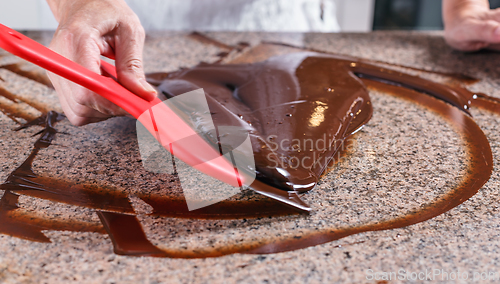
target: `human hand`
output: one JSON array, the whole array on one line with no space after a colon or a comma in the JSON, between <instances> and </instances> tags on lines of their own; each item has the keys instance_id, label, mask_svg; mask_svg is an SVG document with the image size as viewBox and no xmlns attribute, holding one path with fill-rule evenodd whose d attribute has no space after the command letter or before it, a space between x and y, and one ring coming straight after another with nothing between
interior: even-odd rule
<instances>
[{"instance_id":1,"label":"human hand","mask_svg":"<svg viewBox=\"0 0 500 284\"><path fill-rule=\"evenodd\" d=\"M145 34L138 18L123 0L47 0L59 24L51 43L49 47L56 52L76 62L90 70L100 74L100 59L101 55L115 60L118 82L135 94L147 100L152 100L156 95L156 90L146 82L143 67L142 56ZM59 97L63 110L71 123L78 126L107 119L112 116L124 115L128 114L124 110L102 97L76 84L54 74L48 74Z\"/></svg>"},{"instance_id":2,"label":"human hand","mask_svg":"<svg viewBox=\"0 0 500 284\"><path fill-rule=\"evenodd\" d=\"M488 0L443 0L443 18L445 29L445 39L450 46L458 50L467 51L476 51L484 48L500 50L500 9L490 9Z\"/></svg>"}]
</instances>

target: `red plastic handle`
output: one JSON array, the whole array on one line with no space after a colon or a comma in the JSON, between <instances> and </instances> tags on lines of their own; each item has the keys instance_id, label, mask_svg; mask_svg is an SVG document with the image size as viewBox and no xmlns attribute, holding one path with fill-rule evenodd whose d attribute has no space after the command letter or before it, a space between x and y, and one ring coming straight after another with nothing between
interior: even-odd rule
<instances>
[{"instance_id":1,"label":"red plastic handle","mask_svg":"<svg viewBox=\"0 0 500 284\"><path fill-rule=\"evenodd\" d=\"M11 53L35 64L47 70L85 87L94 92L102 96L119 106L132 115L137 118L152 106L160 102L160 100L149 102L139 97L132 93L117 82L110 78L93 72L47 48L39 43L27 37L20 33L0 24L0 47Z\"/></svg>"},{"instance_id":2,"label":"red plastic handle","mask_svg":"<svg viewBox=\"0 0 500 284\"><path fill-rule=\"evenodd\" d=\"M5 26L0 24L0 47L11 53L78 84L83 86L109 100L119 106L139 120L160 142L167 150L171 151L172 145L176 146L175 156L202 172L234 186L240 186L241 178L235 171L234 165L226 160L188 125L160 100L156 98L149 102L135 95L111 78L95 73L72 61L56 53L35 41ZM116 76L115 67L102 61L102 67L108 74ZM186 138L190 136L190 145L184 145L178 142Z\"/></svg>"}]
</instances>

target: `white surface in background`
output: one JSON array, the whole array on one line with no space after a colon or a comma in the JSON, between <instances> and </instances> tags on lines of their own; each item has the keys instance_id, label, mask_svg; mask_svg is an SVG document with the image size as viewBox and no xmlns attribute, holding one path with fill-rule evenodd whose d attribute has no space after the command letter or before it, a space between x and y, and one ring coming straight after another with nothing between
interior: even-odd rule
<instances>
[{"instance_id":1,"label":"white surface in background","mask_svg":"<svg viewBox=\"0 0 500 284\"><path fill-rule=\"evenodd\" d=\"M168 1L160 0L125 0L129 5L139 16L143 25L146 29L193 30L202 30L218 31L222 30L241 31L264 31L307 32L311 31L324 32L338 32L340 28L336 20L336 12L334 0L212 0L208 1L190 0L172 0ZM321 3L323 3L323 19L321 19Z\"/></svg>"},{"instance_id":2,"label":"white surface in background","mask_svg":"<svg viewBox=\"0 0 500 284\"><path fill-rule=\"evenodd\" d=\"M336 19L337 12L335 2L330 0L255 0L253 1L247 1L251 3L246 6L239 20L239 24L236 28L237 30L256 31L278 31L307 32L340 32L340 27Z\"/></svg>"},{"instance_id":3,"label":"white surface in background","mask_svg":"<svg viewBox=\"0 0 500 284\"><path fill-rule=\"evenodd\" d=\"M373 22L373 16L374 12L375 0L336 0L338 13L337 14L338 20L340 27L343 32L366 32L372 30Z\"/></svg>"},{"instance_id":4,"label":"white surface in background","mask_svg":"<svg viewBox=\"0 0 500 284\"><path fill-rule=\"evenodd\" d=\"M0 23L8 26L14 29L23 30L53 30L57 27L57 23L52 14L48 5L45 0L0 0Z\"/></svg>"},{"instance_id":5,"label":"white surface in background","mask_svg":"<svg viewBox=\"0 0 500 284\"><path fill-rule=\"evenodd\" d=\"M374 0L230 0L125 0L139 16L146 29L179 30L193 30L270 31L323 32L352 31L366 32L371 30L373 14ZM57 27L57 23L51 13L50 9L44 0L0 0L0 22L15 29L24 30L53 30ZM323 2L323 19L320 18L321 12L321 2Z\"/></svg>"}]
</instances>

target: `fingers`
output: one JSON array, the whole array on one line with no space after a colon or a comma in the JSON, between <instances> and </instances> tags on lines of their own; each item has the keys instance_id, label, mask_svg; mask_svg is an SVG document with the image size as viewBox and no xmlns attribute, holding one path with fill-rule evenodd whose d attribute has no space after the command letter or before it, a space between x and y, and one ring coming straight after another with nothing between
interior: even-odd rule
<instances>
[{"instance_id":1,"label":"fingers","mask_svg":"<svg viewBox=\"0 0 500 284\"><path fill-rule=\"evenodd\" d=\"M105 56L116 60L116 64L119 82L135 94L148 100L152 100L156 95L155 89L146 83L142 65L142 54L145 34L138 19L123 0L75 0L73 1L57 2L52 9L58 13L59 27L50 45L51 49L90 70L100 74L100 55ZM82 125L106 119L112 116L123 115L127 114L124 110L102 97L78 85L53 74L48 75L53 83L64 111L70 122L76 125Z\"/></svg>"},{"instance_id":2,"label":"fingers","mask_svg":"<svg viewBox=\"0 0 500 284\"><path fill-rule=\"evenodd\" d=\"M71 82L67 83L73 85L71 96L68 97L68 102L70 106L74 106L76 111L80 109L79 104L90 108L108 117L120 115L124 115L125 113L122 109L101 96L92 92L85 88L77 85ZM99 39L95 36L83 34L75 45L78 46L75 50L73 57L75 62L96 73L100 74L100 58L101 50L98 44ZM83 115L85 115L85 111L81 111Z\"/></svg>"},{"instance_id":3,"label":"fingers","mask_svg":"<svg viewBox=\"0 0 500 284\"><path fill-rule=\"evenodd\" d=\"M117 69L118 81L125 87L133 93L149 101L153 100L156 96L156 90L149 84L146 81L143 68L143 62L142 58L145 35L144 31L138 20L134 15L135 19L130 21L137 21L137 24L133 25L120 25L116 31L115 40L115 64ZM133 27L141 27L139 28L131 28Z\"/></svg>"},{"instance_id":4,"label":"fingers","mask_svg":"<svg viewBox=\"0 0 500 284\"><path fill-rule=\"evenodd\" d=\"M115 105L98 95L92 92L87 89L54 74L48 74L59 97L63 110L71 123L78 126L103 120L115 115L125 115L124 111ZM49 47L55 51L94 72L100 72L100 49L96 42L97 35L85 29L79 29L71 28L58 29Z\"/></svg>"},{"instance_id":5,"label":"fingers","mask_svg":"<svg viewBox=\"0 0 500 284\"><path fill-rule=\"evenodd\" d=\"M464 1L460 2L453 0L443 0L443 17L445 29L445 38L447 43L454 48L463 51L474 51L485 48L497 47L500 42L500 9L489 9L488 1Z\"/></svg>"},{"instance_id":6,"label":"fingers","mask_svg":"<svg viewBox=\"0 0 500 284\"><path fill-rule=\"evenodd\" d=\"M63 95L59 95L62 93L57 91L61 105L66 116L71 123L76 126L81 126L90 123L101 121L107 119L108 117L91 108L87 107L83 105L69 105L67 98ZM66 90L69 88L62 88ZM56 75L51 74L55 77Z\"/></svg>"},{"instance_id":7,"label":"fingers","mask_svg":"<svg viewBox=\"0 0 500 284\"><path fill-rule=\"evenodd\" d=\"M445 31L445 37L448 44L456 49L464 51L473 51L488 47L490 45L500 43L500 23L493 20L487 20L467 19L459 24L459 25Z\"/></svg>"}]
</instances>

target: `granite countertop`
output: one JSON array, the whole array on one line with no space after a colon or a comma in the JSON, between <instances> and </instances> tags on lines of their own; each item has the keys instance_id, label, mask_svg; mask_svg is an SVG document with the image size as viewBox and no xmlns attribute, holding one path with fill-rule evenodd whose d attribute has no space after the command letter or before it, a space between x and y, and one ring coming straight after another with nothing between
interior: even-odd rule
<instances>
[{"instance_id":1,"label":"granite countertop","mask_svg":"<svg viewBox=\"0 0 500 284\"><path fill-rule=\"evenodd\" d=\"M371 88L374 116L356 136L348 156L322 178L317 188L303 195L303 199L313 207L311 214L239 219L208 219L161 217L151 214L151 208L137 196L171 194L179 190L174 177L151 173L142 169L135 132L135 119L122 117L76 128L65 119L56 124L58 133L51 146L40 151L32 166L38 175L81 187L126 193L149 240L160 249L174 253L190 251L194 257L254 242L269 242L302 237L317 231L329 231L379 223L411 213L453 191L467 174L468 147L460 133L438 114L414 103ZM499 115L473 106L471 114L490 142L494 162L492 177L475 195L460 205L430 220L402 228L353 234L332 242L297 250L272 254L229 254L218 257L185 259L123 256L114 254L111 240L103 230L95 209L20 195L18 215L60 222L79 222L98 229L81 232L47 229L44 233L52 242L34 242L0 233L0 283L346 283L385 283L381 272L392 272L390 284L399 282L402 277L422 277L441 282L460 274L465 284L478 278L500 279L498 230L500 218L498 207L500 178L497 160L500 156ZM201 62L230 62L263 42L277 42L327 52L331 52L416 68L391 67L439 82L448 82L450 78L436 74L440 72L465 74L480 79L466 88L500 98L498 87L500 54L486 51L468 54L454 51L446 45L440 32L375 32L364 34L288 34L223 32L200 35L187 33L151 33L147 37L144 55L146 72L169 72ZM0 86L16 96L15 102L0 96L0 104L14 110L28 120L50 110L61 111L55 92L51 88L0 68ZM19 124L0 112L0 182L4 181L28 156L41 128L35 127L14 131ZM50 39L50 33L27 33L46 45ZM0 67L19 60L0 52ZM436 72L421 72L418 68Z\"/></svg>"}]
</instances>

